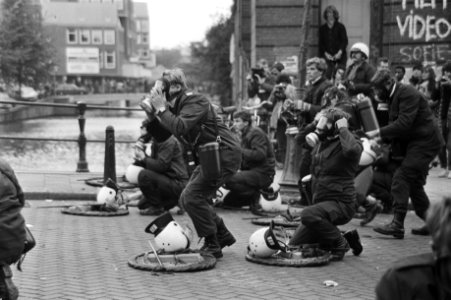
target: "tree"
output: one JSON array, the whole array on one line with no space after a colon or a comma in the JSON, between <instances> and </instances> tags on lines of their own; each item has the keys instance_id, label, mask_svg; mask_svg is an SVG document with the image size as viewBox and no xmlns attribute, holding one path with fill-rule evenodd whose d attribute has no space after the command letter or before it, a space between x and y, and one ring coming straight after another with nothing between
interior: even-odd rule
<instances>
[{"instance_id":1,"label":"tree","mask_svg":"<svg viewBox=\"0 0 451 300\"><path fill-rule=\"evenodd\" d=\"M181 62L182 56L180 49L158 49L160 50L155 50L156 60L157 65L161 65L169 69L173 68L175 66Z\"/></svg>"},{"instance_id":2,"label":"tree","mask_svg":"<svg viewBox=\"0 0 451 300\"><path fill-rule=\"evenodd\" d=\"M12 83L20 85L25 84L31 86L36 87L41 83L47 82L51 75L54 65L52 59L54 51L50 40L46 35L43 29L41 9L39 5L33 5L30 0L3 0L1 9L2 15L0 19L0 77L7 83Z\"/></svg>"},{"instance_id":3,"label":"tree","mask_svg":"<svg viewBox=\"0 0 451 300\"><path fill-rule=\"evenodd\" d=\"M194 73L189 76L196 78L201 82L207 83L211 93L220 96L221 105L227 106L232 104L232 81L230 76L231 70L231 66L229 61L230 51L230 40L234 29L233 18L222 17L219 21L208 30L206 36L205 41L201 43L191 43L191 53L194 65L190 67L185 68Z\"/></svg>"}]
</instances>

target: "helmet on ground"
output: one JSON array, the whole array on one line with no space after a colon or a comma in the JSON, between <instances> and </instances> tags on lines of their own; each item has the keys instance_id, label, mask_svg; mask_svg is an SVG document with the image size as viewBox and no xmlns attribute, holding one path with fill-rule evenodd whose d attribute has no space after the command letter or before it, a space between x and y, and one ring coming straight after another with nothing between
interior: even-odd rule
<instances>
[{"instance_id":1,"label":"helmet on ground","mask_svg":"<svg viewBox=\"0 0 451 300\"><path fill-rule=\"evenodd\" d=\"M269 257L274 254L279 250L286 252L286 244L280 239L282 239L278 231L274 229L274 224L275 223L271 222L271 226L259 229L252 234L249 239L248 250L251 255L256 257L265 258Z\"/></svg>"},{"instance_id":2,"label":"helmet on ground","mask_svg":"<svg viewBox=\"0 0 451 300\"><path fill-rule=\"evenodd\" d=\"M107 186L103 186L99 191L97 194L97 202L101 204L105 204L115 202L116 200L116 192L114 189Z\"/></svg>"},{"instance_id":3,"label":"helmet on ground","mask_svg":"<svg viewBox=\"0 0 451 300\"><path fill-rule=\"evenodd\" d=\"M140 172L141 171L145 169L142 167L131 164L131 165L128 166L125 173L125 179L129 182L133 184L138 184L138 176Z\"/></svg>"},{"instance_id":4,"label":"helmet on ground","mask_svg":"<svg viewBox=\"0 0 451 300\"><path fill-rule=\"evenodd\" d=\"M362 166L366 166L370 165L375 162L376 158L377 160L378 155L371 143L367 138L361 138L362 143L363 147L363 150L361 154L359 165Z\"/></svg>"},{"instance_id":5,"label":"helmet on ground","mask_svg":"<svg viewBox=\"0 0 451 300\"><path fill-rule=\"evenodd\" d=\"M161 249L165 252L175 252L184 250L188 248L190 243L188 238L183 228L177 223L174 220L169 212L167 212L156 219L146 227L145 232L150 233L155 235L154 241L158 250Z\"/></svg>"},{"instance_id":6,"label":"helmet on ground","mask_svg":"<svg viewBox=\"0 0 451 300\"><path fill-rule=\"evenodd\" d=\"M367 60L369 57L369 50L368 46L364 43L360 42L356 42L358 43L353 44L350 50L351 55L353 51L354 52L359 52L363 53L366 57Z\"/></svg>"},{"instance_id":7,"label":"helmet on ground","mask_svg":"<svg viewBox=\"0 0 451 300\"><path fill-rule=\"evenodd\" d=\"M260 190L261 195L260 196L259 203L264 211L277 211L281 210L282 201L280 193L280 186L276 183L274 182L267 188Z\"/></svg>"}]
</instances>

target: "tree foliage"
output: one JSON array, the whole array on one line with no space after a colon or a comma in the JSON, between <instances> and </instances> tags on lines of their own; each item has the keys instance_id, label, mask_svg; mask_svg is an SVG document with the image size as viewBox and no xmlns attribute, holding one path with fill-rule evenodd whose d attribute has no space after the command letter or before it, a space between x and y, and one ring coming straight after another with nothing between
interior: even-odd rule
<instances>
[{"instance_id":1,"label":"tree foliage","mask_svg":"<svg viewBox=\"0 0 451 300\"><path fill-rule=\"evenodd\" d=\"M160 50L155 50L156 59L156 63L157 65L161 65L169 69L173 68L181 62L182 56L180 49L158 49Z\"/></svg>"},{"instance_id":2,"label":"tree foliage","mask_svg":"<svg viewBox=\"0 0 451 300\"><path fill-rule=\"evenodd\" d=\"M0 26L0 78L7 83L14 83L20 85L25 84L36 87L41 83L45 83L49 78L53 69L54 63L52 60L54 49L49 39L43 30L40 6L33 5L30 0L3 0L1 9Z\"/></svg>"},{"instance_id":3,"label":"tree foliage","mask_svg":"<svg viewBox=\"0 0 451 300\"><path fill-rule=\"evenodd\" d=\"M231 97L232 93L232 80L230 76L231 70L231 66L229 61L230 51L230 40L234 29L233 18L223 17L207 31L205 41L201 43L191 43L192 66L185 66L186 72L192 78L196 78L197 83L203 83L204 87L213 95L219 95L221 104L225 106L230 105L232 101Z\"/></svg>"}]
</instances>

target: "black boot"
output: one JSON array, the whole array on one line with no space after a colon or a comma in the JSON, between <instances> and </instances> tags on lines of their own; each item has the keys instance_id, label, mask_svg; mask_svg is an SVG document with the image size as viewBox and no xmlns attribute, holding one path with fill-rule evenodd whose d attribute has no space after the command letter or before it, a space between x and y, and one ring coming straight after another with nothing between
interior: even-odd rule
<instances>
[{"instance_id":1,"label":"black boot","mask_svg":"<svg viewBox=\"0 0 451 300\"><path fill-rule=\"evenodd\" d=\"M361 226L364 226L369 223L375 218L377 214L381 212L382 208L377 202L376 200L372 201L368 200L368 197L364 206L366 211L365 212L365 216L363 220L360 223Z\"/></svg>"},{"instance_id":2,"label":"black boot","mask_svg":"<svg viewBox=\"0 0 451 300\"><path fill-rule=\"evenodd\" d=\"M383 225L374 227L373 230L381 234L394 236L395 238L402 239L404 238L404 227L403 225L406 214L407 213L397 213L395 212L393 220L388 224Z\"/></svg>"},{"instance_id":3,"label":"black boot","mask_svg":"<svg viewBox=\"0 0 451 300\"><path fill-rule=\"evenodd\" d=\"M425 225L421 226L423 227L417 228L413 228L411 231L412 234L417 235L421 235L425 236L430 235L430 233L428 227Z\"/></svg>"},{"instance_id":4,"label":"black boot","mask_svg":"<svg viewBox=\"0 0 451 300\"><path fill-rule=\"evenodd\" d=\"M343 236L340 236L340 238L334 242L333 247L331 250L331 260L334 261L338 261L342 260L346 252L350 250L350 246L347 241Z\"/></svg>"},{"instance_id":5,"label":"black boot","mask_svg":"<svg viewBox=\"0 0 451 300\"><path fill-rule=\"evenodd\" d=\"M227 246L229 246L233 245L236 241L236 240L229 230L227 228L224 223L222 217L221 220L217 226L217 238L221 249Z\"/></svg>"},{"instance_id":6,"label":"black boot","mask_svg":"<svg viewBox=\"0 0 451 300\"><path fill-rule=\"evenodd\" d=\"M19 295L19 293L18 289L14 284L12 280L12 273L11 269L9 265L0 265L0 299L5 300L17 300Z\"/></svg>"},{"instance_id":7,"label":"black boot","mask_svg":"<svg viewBox=\"0 0 451 300\"><path fill-rule=\"evenodd\" d=\"M201 248L200 250L212 254L215 258L219 258L223 257L220 244L219 245L218 239L216 234L212 234L204 238L204 244Z\"/></svg>"},{"instance_id":8,"label":"black boot","mask_svg":"<svg viewBox=\"0 0 451 300\"><path fill-rule=\"evenodd\" d=\"M346 239L350 246L354 255L356 256L360 255L363 250L363 247L361 243L359 235L356 229L352 230L349 230L344 233L343 236Z\"/></svg>"}]
</instances>

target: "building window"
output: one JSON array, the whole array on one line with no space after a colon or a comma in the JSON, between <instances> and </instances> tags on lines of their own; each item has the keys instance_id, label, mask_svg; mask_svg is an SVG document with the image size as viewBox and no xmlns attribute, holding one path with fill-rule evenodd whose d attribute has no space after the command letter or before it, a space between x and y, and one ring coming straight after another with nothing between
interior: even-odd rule
<instances>
[{"instance_id":1,"label":"building window","mask_svg":"<svg viewBox=\"0 0 451 300\"><path fill-rule=\"evenodd\" d=\"M141 36L142 35L138 34L136 36L136 42L138 45L141 44Z\"/></svg>"},{"instance_id":2,"label":"building window","mask_svg":"<svg viewBox=\"0 0 451 300\"><path fill-rule=\"evenodd\" d=\"M116 67L116 59L115 52L113 51L106 51L105 54L105 59L104 64L105 62L105 68L108 69L115 69Z\"/></svg>"},{"instance_id":3,"label":"building window","mask_svg":"<svg viewBox=\"0 0 451 300\"><path fill-rule=\"evenodd\" d=\"M78 41L77 34L77 30L75 29L67 29L66 32L67 43L70 44L76 44Z\"/></svg>"},{"instance_id":4,"label":"building window","mask_svg":"<svg viewBox=\"0 0 451 300\"><path fill-rule=\"evenodd\" d=\"M148 44L148 38L147 34L141 34L141 40L142 44Z\"/></svg>"},{"instance_id":5,"label":"building window","mask_svg":"<svg viewBox=\"0 0 451 300\"><path fill-rule=\"evenodd\" d=\"M88 30L79 30L79 34L80 38L79 37L80 43L81 44L89 44L90 42L90 31Z\"/></svg>"},{"instance_id":6,"label":"building window","mask_svg":"<svg viewBox=\"0 0 451 300\"><path fill-rule=\"evenodd\" d=\"M141 31L144 32L148 32L149 30L149 24L147 20L142 20L140 21L141 25Z\"/></svg>"},{"instance_id":7,"label":"building window","mask_svg":"<svg viewBox=\"0 0 451 300\"><path fill-rule=\"evenodd\" d=\"M141 50L141 55L139 55L143 58L148 58L149 54L148 56L148 51L146 50Z\"/></svg>"},{"instance_id":8,"label":"building window","mask_svg":"<svg viewBox=\"0 0 451 300\"><path fill-rule=\"evenodd\" d=\"M102 31L100 30L92 30L91 33L92 43L97 45L102 44L103 40L102 35Z\"/></svg>"},{"instance_id":9,"label":"building window","mask_svg":"<svg viewBox=\"0 0 451 300\"><path fill-rule=\"evenodd\" d=\"M115 43L115 31L113 30L105 30L104 33L104 43L108 45L114 45Z\"/></svg>"}]
</instances>

